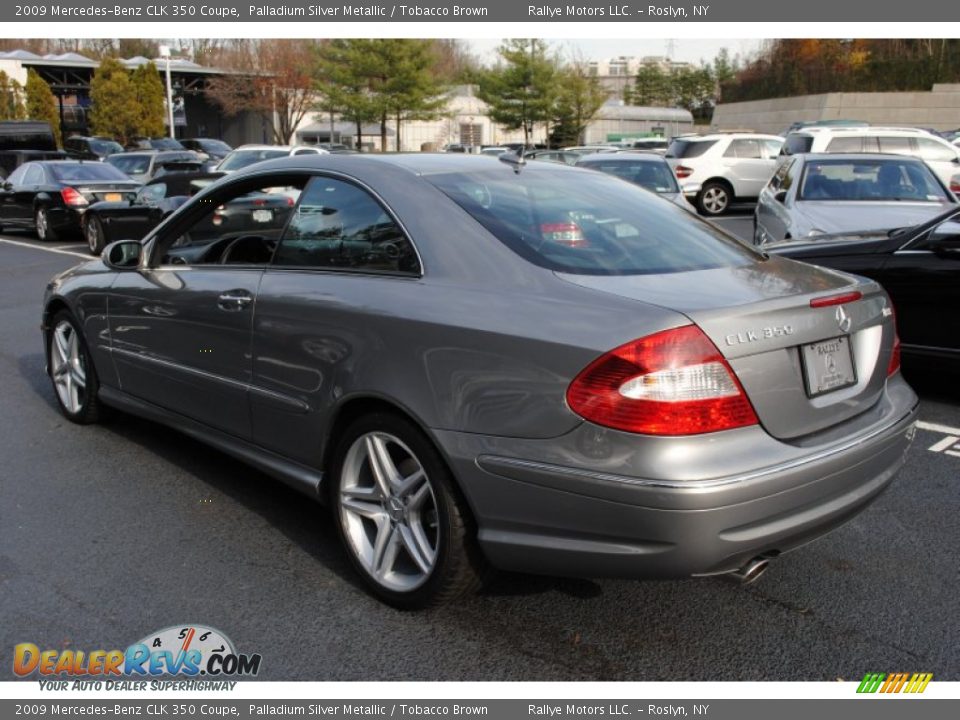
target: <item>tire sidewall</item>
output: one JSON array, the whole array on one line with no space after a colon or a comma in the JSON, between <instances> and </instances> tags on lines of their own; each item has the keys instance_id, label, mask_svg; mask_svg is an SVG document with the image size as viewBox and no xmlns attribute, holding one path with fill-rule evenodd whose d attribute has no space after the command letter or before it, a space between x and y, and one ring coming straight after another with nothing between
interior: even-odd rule
<instances>
[{"instance_id":1,"label":"tire sidewall","mask_svg":"<svg viewBox=\"0 0 960 720\"><path fill-rule=\"evenodd\" d=\"M89 250L92 255L97 256L101 255L105 245L105 240L102 226L98 217L94 216L93 217L85 218L83 227L84 229L84 238L87 244ZM96 240L94 244L91 244L91 239L89 234L92 230L96 230Z\"/></svg>"},{"instance_id":2,"label":"tire sidewall","mask_svg":"<svg viewBox=\"0 0 960 720\"><path fill-rule=\"evenodd\" d=\"M721 215L728 211L732 200L732 193L728 187L722 183L713 181L707 183L702 189L700 194L697 199L697 206L700 213L707 216L714 217ZM726 193L727 201L723 208L717 212L710 211L706 206L704 201L707 193L712 189L718 189Z\"/></svg>"},{"instance_id":3,"label":"tire sidewall","mask_svg":"<svg viewBox=\"0 0 960 720\"><path fill-rule=\"evenodd\" d=\"M453 549L453 531L451 520L455 499L452 488L452 476L444 461L430 440L414 424L398 415L379 411L353 421L340 436L333 454L327 485L327 497L340 541L350 562L371 592L385 602L399 609L419 609L430 605L432 598L442 589ZM403 442L416 457L425 471L436 501L439 538L436 563L427 580L416 589L406 592L394 591L383 587L371 576L356 557L345 532L340 509L340 491L343 464L350 447L362 435L377 431L392 434Z\"/></svg>"},{"instance_id":4,"label":"tire sidewall","mask_svg":"<svg viewBox=\"0 0 960 720\"><path fill-rule=\"evenodd\" d=\"M86 424L96 421L99 410L97 395L99 388L99 383L93 361L83 334L77 321L69 311L62 310L55 314L49 330L46 334L46 359L49 378L53 387L54 394L57 405L63 415L72 422L80 424ZM54 334L57 327L64 321L69 322L78 340L79 351L83 356L86 379L85 395L84 400L78 412L72 413L64 406L57 391L53 377L52 349Z\"/></svg>"}]
</instances>

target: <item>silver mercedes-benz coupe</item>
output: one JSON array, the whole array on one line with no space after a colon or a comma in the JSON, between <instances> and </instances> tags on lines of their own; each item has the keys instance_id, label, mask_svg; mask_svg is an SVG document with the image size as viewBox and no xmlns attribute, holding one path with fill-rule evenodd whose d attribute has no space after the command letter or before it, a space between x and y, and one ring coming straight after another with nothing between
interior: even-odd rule
<instances>
[{"instance_id":1,"label":"silver mercedes-benz coupe","mask_svg":"<svg viewBox=\"0 0 960 720\"><path fill-rule=\"evenodd\" d=\"M893 307L874 281L762 254L668 201L602 173L519 159L424 154L303 156L256 164L207 187L143 238L110 244L101 258L73 268L49 282L42 313L49 374L64 415L77 423L95 422L111 407L170 425L326 501L351 561L374 594L393 605L411 608L441 603L477 587L487 567L572 576L667 577L732 573L752 579L776 556L823 534L863 510L893 480L912 438L918 399L901 377Z\"/></svg>"}]
</instances>

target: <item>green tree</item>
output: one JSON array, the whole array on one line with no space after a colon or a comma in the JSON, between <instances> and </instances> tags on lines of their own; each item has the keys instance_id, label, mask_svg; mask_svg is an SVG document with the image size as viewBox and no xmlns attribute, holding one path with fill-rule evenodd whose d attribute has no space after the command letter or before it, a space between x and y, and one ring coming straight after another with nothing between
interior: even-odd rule
<instances>
[{"instance_id":1,"label":"green tree","mask_svg":"<svg viewBox=\"0 0 960 720\"><path fill-rule=\"evenodd\" d=\"M716 84L712 72L708 66L697 68L684 67L672 72L672 79L676 105L690 111L696 116L703 117L709 115L715 98Z\"/></svg>"},{"instance_id":2,"label":"green tree","mask_svg":"<svg viewBox=\"0 0 960 720\"><path fill-rule=\"evenodd\" d=\"M318 53L317 74L314 87L321 97L320 106L328 112L337 112L345 120L356 125L355 145L358 151L362 146L362 124L377 120L380 116L380 110L372 95L370 85L371 63L371 39L334 39L320 46Z\"/></svg>"},{"instance_id":3,"label":"green tree","mask_svg":"<svg viewBox=\"0 0 960 720\"><path fill-rule=\"evenodd\" d=\"M137 104L136 89L126 68L116 58L105 58L95 72L91 80L90 93L92 107L89 115L90 127L93 134L115 137L122 145L139 134L141 124L141 111Z\"/></svg>"},{"instance_id":4,"label":"green tree","mask_svg":"<svg viewBox=\"0 0 960 720\"><path fill-rule=\"evenodd\" d=\"M26 108L26 116L30 119L44 121L49 123L54 134L57 145L62 146L62 138L59 109L58 103L49 86L34 69L29 69L25 86Z\"/></svg>"},{"instance_id":5,"label":"green tree","mask_svg":"<svg viewBox=\"0 0 960 720\"><path fill-rule=\"evenodd\" d=\"M433 50L433 41L416 39L386 39L378 41L380 52L380 66L388 71L381 85L378 99L382 109L391 116L396 124L396 150L401 150L401 123L407 119L423 120L434 119L440 115L448 100L444 95L446 88L434 73L433 66L436 60ZM386 123L381 121L382 147L386 148L385 127Z\"/></svg>"},{"instance_id":6,"label":"green tree","mask_svg":"<svg viewBox=\"0 0 960 720\"><path fill-rule=\"evenodd\" d=\"M583 63L574 63L559 69L556 78L557 92L553 113L554 128L549 140L552 145L580 145L583 141L583 135L587 127L607 99L608 94L601 85L598 78L590 75Z\"/></svg>"},{"instance_id":7,"label":"green tree","mask_svg":"<svg viewBox=\"0 0 960 720\"><path fill-rule=\"evenodd\" d=\"M14 79L9 77L4 71L0 70L0 120L17 120L24 119L26 114L23 98L23 90L19 83Z\"/></svg>"},{"instance_id":8,"label":"green tree","mask_svg":"<svg viewBox=\"0 0 960 720\"><path fill-rule=\"evenodd\" d=\"M672 105L671 77L656 64L645 64L640 67L636 76L633 90L627 99L631 104L643 106L668 107Z\"/></svg>"},{"instance_id":9,"label":"green tree","mask_svg":"<svg viewBox=\"0 0 960 720\"><path fill-rule=\"evenodd\" d=\"M155 65L152 61L136 67L130 78L135 98L136 105L139 112L137 134L148 137L158 137L164 135L167 121L165 104L166 94L165 86Z\"/></svg>"},{"instance_id":10,"label":"green tree","mask_svg":"<svg viewBox=\"0 0 960 720\"><path fill-rule=\"evenodd\" d=\"M545 122L551 119L556 95L556 62L547 55L547 44L541 39L512 39L504 42L498 50L501 60L498 66L479 74L477 96L489 106L489 115L493 121L511 130L523 129L525 144L529 144L531 131L536 122Z\"/></svg>"}]
</instances>

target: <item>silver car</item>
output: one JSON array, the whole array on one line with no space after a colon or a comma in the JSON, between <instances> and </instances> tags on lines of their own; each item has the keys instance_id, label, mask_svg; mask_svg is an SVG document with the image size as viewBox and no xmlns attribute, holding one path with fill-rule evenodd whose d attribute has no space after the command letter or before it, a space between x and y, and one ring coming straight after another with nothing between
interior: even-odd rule
<instances>
[{"instance_id":1,"label":"silver car","mask_svg":"<svg viewBox=\"0 0 960 720\"><path fill-rule=\"evenodd\" d=\"M688 188L681 189L670 166L662 156L651 153L624 152L615 154L601 153L592 154L579 158L576 162L577 166L606 173L636 185L667 199L688 210L693 210L693 205L687 199Z\"/></svg>"},{"instance_id":2,"label":"silver car","mask_svg":"<svg viewBox=\"0 0 960 720\"><path fill-rule=\"evenodd\" d=\"M875 281L759 253L679 207L608 175L560 165L452 154L294 156L251 166L209 185L139 241L117 241L98 258L51 279L42 310L43 340L53 391L65 417L77 423L95 422L108 406L165 423L327 502L349 560L374 595L398 607L421 607L450 600L477 587L487 567L567 576L676 577L730 573L753 580L772 559L839 526L869 505L891 482L912 439L918 399L901 377L894 319L888 297ZM283 212L255 200L276 185L300 190ZM221 209L245 198L240 227Z\"/></svg>"},{"instance_id":3,"label":"silver car","mask_svg":"<svg viewBox=\"0 0 960 720\"><path fill-rule=\"evenodd\" d=\"M770 242L855 231L889 230L917 225L943 212L956 203L955 197L921 159L904 156L877 154L807 154L786 157L760 196L754 215L754 245L761 245Z\"/></svg>"}]
</instances>

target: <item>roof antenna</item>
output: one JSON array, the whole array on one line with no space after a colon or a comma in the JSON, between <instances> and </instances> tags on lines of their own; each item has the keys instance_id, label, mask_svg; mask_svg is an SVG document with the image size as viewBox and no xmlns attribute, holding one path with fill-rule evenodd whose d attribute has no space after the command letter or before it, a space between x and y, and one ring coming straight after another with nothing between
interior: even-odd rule
<instances>
[{"instance_id":1,"label":"roof antenna","mask_svg":"<svg viewBox=\"0 0 960 720\"><path fill-rule=\"evenodd\" d=\"M515 173L519 174L523 166L527 165L524 156L524 147L521 147L516 153L510 152L506 152L500 153L497 157L502 162L512 165Z\"/></svg>"}]
</instances>

